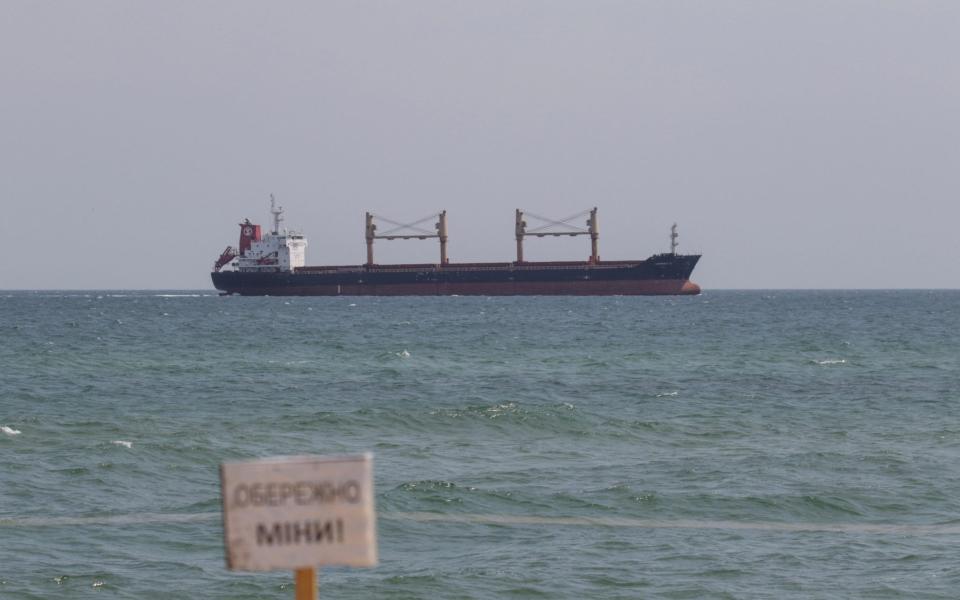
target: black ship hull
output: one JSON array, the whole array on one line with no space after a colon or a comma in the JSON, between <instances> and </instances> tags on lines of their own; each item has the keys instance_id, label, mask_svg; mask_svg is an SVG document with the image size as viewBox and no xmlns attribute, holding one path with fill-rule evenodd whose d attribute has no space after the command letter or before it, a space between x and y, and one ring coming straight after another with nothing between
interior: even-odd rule
<instances>
[{"instance_id":1,"label":"black ship hull","mask_svg":"<svg viewBox=\"0 0 960 600\"><path fill-rule=\"evenodd\" d=\"M220 271L211 273L214 286L225 294L287 296L354 295L686 295L701 293L699 286L688 279L701 256L664 254L639 261L617 261L594 264L579 262L491 263L346 266L301 267L291 271Z\"/></svg>"}]
</instances>

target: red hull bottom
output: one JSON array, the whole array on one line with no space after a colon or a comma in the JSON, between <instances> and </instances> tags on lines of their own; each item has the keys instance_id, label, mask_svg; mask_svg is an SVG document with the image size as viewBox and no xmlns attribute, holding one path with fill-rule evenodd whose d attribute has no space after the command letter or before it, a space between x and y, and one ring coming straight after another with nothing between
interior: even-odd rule
<instances>
[{"instance_id":1,"label":"red hull bottom","mask_svg":"<svg viewBox=\"0 0 960 600\"><path fill-rule=\"evenodd\" d=\"M584 281L547 282L505 282L423 283L318 285L304 286L290 286L237 290L229 291L247 295L297 296L335 296L340 295L359 296L452 295L481 295L500 296L523 295L575 295L580 296L605 295L696 295L702 291L698 285L688 280Z\"/></svg>"}]
</instances>

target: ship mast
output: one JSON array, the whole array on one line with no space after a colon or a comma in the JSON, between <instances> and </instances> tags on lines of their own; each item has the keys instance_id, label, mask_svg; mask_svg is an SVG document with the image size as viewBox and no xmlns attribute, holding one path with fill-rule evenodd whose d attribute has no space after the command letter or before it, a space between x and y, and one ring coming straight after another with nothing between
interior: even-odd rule
<instances>
[{"instance_id":1,"label":"ship mast","mask_svg":"<svg viewBox=\"0 0 960 600\"><path fill-rule=\"evenodd\" d=\"M448 235L446 209L439 213L411 223L400 223L389 219L385 217L367 212L365 216L365 235L367 251L367 257L366 266L374 266L373 244L376 239L394 240L399 239L417 239L422 240L430 238L438 238L440 243L440 265L445 265L449 263L447 249ZM374 220L375 218L393 225L393 228L381 234L377 233L378 229ZM435 233L420 227L420 225L434 218L439 219L434 223Z\"/></svg>"},{"instance_id":2,"label":"ship mast","mask_svg":"<svg viewBox=\"0 0 960 600\"><path fill-rule=\"evenodd\" d=\"M678 246L677 238L679 237L677 231L677 223L674 223L671 228L670 241L670 254L676 255L676 251Z\"/></svg>"},{"instance_id":3,"label":"ship mast","mask_svg":"<svg viewBox=\"0 0 960 600\"><path fill-rule=\"evenodd\" d=\"M599 233L597 214L597 209L595 206L590 212L590 216L586 223L589 229L591 240L591 256L590 260L591 264L597 264L599 261L598 245Z\"/></svg>"},{"instance_id":4,"label":"ship mast","mask_svg":"<svg viewBox=\"0 0 960 600\"><path fill-rule=\"evenodd\" d=\"M591 254L588 262L595 265L601 261L598 250L599 230L596 206L594 208L558 221L529 213L533 217L545 223L528 231L524 211L516 208L515 219L515 232L517 247L517 263L524 263L523 245L524 237L533 236L539 237L552 236L568 236L589 235L591 239ZM570 222L586 215L590 217L585 221L586 229L574 225ZM551 228L559 228L559 230L551 230Z\"/></svg>"},{"instance_id":5,"label":"ship mast","mask_svg":"<svg viewBox=\"0 0 960 600\"><path fill-rule=\"evenodd\" d=\"M523 251L523 239L526 234L526 228L527 224L523 218L523 213L520 209L516 209L516 223L515 227L516 243L517 258L516 262L519 264L524 262Z\"/></svg>"},{"instance_id":6,"label":"ship mast","mask_svg":"<svg viewBox=\"0 0 960 600\"><path fill-rule=\"evenodd\" d=\"M280 222L283 220L282 216L283 208L276 205L275 199L273 194L270 194L271 202L271 209L270 211L273 216L273 234L278 234Z\"/></svg>"}]
</instances>

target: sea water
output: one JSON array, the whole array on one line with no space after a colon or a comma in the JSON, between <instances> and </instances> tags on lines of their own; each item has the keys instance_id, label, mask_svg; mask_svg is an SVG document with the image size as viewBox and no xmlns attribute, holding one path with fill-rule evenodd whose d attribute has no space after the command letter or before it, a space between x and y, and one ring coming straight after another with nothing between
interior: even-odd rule
<instances>
[{"instance_id":1,"label":"sea water","mask_svg":"<svg viewBox=\"0 0 960 600\"><path fill-rule=\"evenodd\" d=\"M218 466L222 462L280 455L374 452L380 565L371 569L324 568L320 574L321 598L957 598L960 580L960 291L709 291L697 297L240 298L205 292L2 292L0 305L0 598L291 598L292 573L230 573L224 563Z\"/></svg>"}]
</instances>

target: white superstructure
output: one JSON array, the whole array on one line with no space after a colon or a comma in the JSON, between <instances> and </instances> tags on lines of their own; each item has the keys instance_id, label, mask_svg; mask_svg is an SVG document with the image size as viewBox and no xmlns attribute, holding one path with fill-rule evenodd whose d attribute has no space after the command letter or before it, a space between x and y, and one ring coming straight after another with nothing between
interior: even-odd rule
<instances>
[{"instance_id":1,"label":"white superstructure","mask_svg":"<svg viewBox=\"0 0 960 600\"><path fill-rule=\"evenodd\" d=\"M271 194L271 213L273 217L273 231L261 236L261 227L247 219L240 226L240 238L238 248L228 246L214 266L215 272L228 265L232 270L247 272L266 272L291 271L305 265L305 250L308 243L301 233L280 228L283 209L277 206L275 200Z\"/></svg>"},{"instance_id":2,"label":"white superstructure","mask_svg":"<svg viewBox=\"0 0 960 600\"><path fill-rule=\"evenodd\" d=\"M259 240L252 240L248 249L236 259L237 271L290 271L297 267L305 266L305 249L308 243L302 234L286 230L275 233L268 233Z\"/></svg>"}]
</instances>

